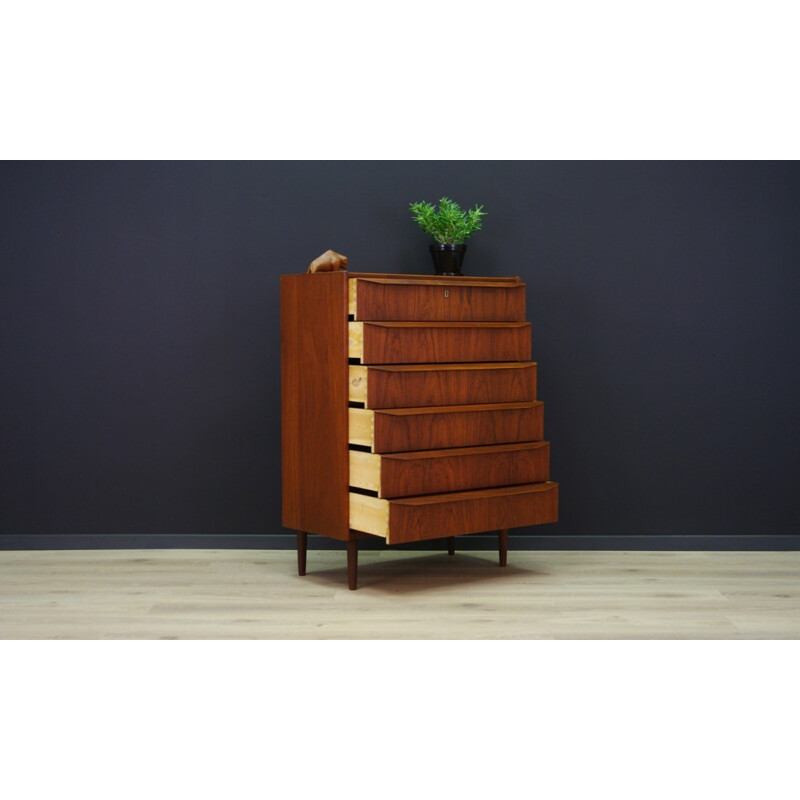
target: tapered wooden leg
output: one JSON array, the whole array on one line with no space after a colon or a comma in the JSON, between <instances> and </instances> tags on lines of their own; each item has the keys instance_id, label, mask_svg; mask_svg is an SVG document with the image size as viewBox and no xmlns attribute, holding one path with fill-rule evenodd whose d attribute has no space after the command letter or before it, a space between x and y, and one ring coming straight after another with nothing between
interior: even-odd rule
<instances>
[{"instance_id":1,"label":"tapered wooden leg","mask_svg":"<svg viewBox=\"0 0 800 800\"><path fill-rule=\"evenodd\" d=\"M508 541L508 529L503 529L498 532L499 544L499 567L506 567L507 563Z\"/></svg>"},{"instance_id":2,"label":"tapered wooden leg","mask_svg":"<svg viewBox=\"0 0 800 800\"><path fill-rule=\"evenodd\" d=\"M448 554L451 556L455 554L455 537L447 537Z\"/></svg>"},{"instance_id":3,"label":"tapered wooden leg","mask_svg":"<svg viewBox=\"0 0 800 800\"><path fill-rule=\"evenodd\" d=\"M307 532L297 532L297 548L298 574L303 577L306 573L307 536Z\"/></svg>"},{"instance_id":4,"label":"tapered wooden leg","mask_svg":"<svg viewBox=\"0 0 800 800\"><path fill-rule=\"evenodd\" d=\"M347 541L347 559L348 581L349 589L354 591L357 587L357 574L358 552L358 539L351 539Z\"/></svg>"}]
</instances>

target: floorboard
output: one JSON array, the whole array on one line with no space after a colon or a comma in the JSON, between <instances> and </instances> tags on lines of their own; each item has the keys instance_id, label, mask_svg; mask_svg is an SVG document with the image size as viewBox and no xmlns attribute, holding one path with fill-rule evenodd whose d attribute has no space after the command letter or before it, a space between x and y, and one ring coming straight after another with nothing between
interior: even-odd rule
<instances>
[{"instance_id":1,"label":"floorboard","mask_svg":"<svg viewBox=\"0 0 800 800\"><path fill-rule=\"evenodd\" d=\"M369 551L359 554L359 590L348 591L345 551L309 550L306 577L296 575L296 554L291 551L221 550L84 550L76 551L0 551L0 639L774 639L800 639L800 552L710 552L510 551L508 567L500 570L494 553Z\"/></svg>"}]
</instances>

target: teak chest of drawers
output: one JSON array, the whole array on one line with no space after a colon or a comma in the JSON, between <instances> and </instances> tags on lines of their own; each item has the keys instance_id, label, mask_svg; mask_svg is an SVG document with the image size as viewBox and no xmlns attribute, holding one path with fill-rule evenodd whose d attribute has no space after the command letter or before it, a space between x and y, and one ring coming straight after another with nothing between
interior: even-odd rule
<instances>
[{"instance_id":1,"label":"teak chest of drawers","mask_svg":"<svg viewBox=\"0 0 800 800\"><path fill-rule=\"evenodd\" d=\"M452 555L456 535L498 530L501 567L507 563L507 529L557 521L558 485L549 480L549 444L543 440L543 404L536 399L536 363L531 361L531 326L525 319L525 286L516 278L472 278L339 272L281 276L281 362L283 525L297 531L299 574L305 574L308 532L347 541L349 587L356 589L357 542L365 536L380 536L389 544L446 538Z\"/></svg>"}]
</instances>

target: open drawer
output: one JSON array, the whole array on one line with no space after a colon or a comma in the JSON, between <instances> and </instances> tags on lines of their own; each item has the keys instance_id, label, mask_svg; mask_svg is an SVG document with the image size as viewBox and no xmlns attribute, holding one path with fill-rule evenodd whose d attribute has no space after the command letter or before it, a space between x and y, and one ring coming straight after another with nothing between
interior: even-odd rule
<instances>
[{"instance_id":1,"label":"open drawer","mask_svg":"<svg viewBox=\"0 0 800 800\"><path fill-rule=\"evenodd\" d=\"M536 441L543 440L543 403L538 401L523 403L508 403L438 407L434 408L410 408L377 410L349 408L349 444L368 447L374 453L388 453Z\"/></svg>"},{"instance_id":2,"label":"open drawer","mask_svg":"<svg viewBox=\"0 0 800 800\"><path fill-rule=\"evenodd\" d=\"M388 500L350 492L350 528L386 538L388 544L394 544L548 523L557 521L558 483L545 482L525 485Z\"/></svg>"},{"instance_id":3,"label":"open drawer","mask_svg":"<svg viewBox=\"0 0 800 800\"><path fill-rule=\"evenodd\" d=\"M349 401L364 403L366 408L374 409L533 401L536 397L536 362L503 362L499 363L455 364L413 364L368 366L349 365Z\"/></svg>"},{"instance_id":4,"label":"open drawer","mask_svg":"<svg viewBox=\"0 0 800 800\"><path fill-rule=\"evenodd\" d=\"M525 321L525 286L516 279L485 281L470 279L449 278L436 281L417 279L353 278L348 280L349 296L349 313L355 320L460 321Z\"/></svg>"},{"instance_id":5,"label":"open drawer","mask_svg":"<svg viewBox=\"0 0 800 800\"><path fill-rule=\"evenodd\" d=\"M379 498L391 498L542 482L549 479L549 444L543 441L476 447L472 447L387 454L377 454L354 450L349 452L350 470L349 486L377 492Z\"/></svg>"},{"instance_id":6,"label":"open drawer","mask_svg":"<svg viewBox=\"0 0 800 800\"><path fill-rule=\"evenodd\" d=\"M397 364L530 361L531 351L530 323L515 322L349 322L349 358L356 359L365 364Z\"/></svg>"}]
</instances>

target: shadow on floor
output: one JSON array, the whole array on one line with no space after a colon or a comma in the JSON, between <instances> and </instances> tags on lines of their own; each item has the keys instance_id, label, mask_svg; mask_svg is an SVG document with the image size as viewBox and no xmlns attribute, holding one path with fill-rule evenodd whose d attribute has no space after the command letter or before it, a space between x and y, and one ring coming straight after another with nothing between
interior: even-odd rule
<instances>
[{"instance_id":1,"label":"shadow on floor","mask_svg":"<svg viewBox=\"0 0 800 800\"><path fill-rule=\"evenodd\" d=\"M385 592L404 594L423 591L450 590L457 586L479 583L491 585L513 576L547 574L545 570L523 568L513 565L510 557L507 567L499 568L496 557L480 557L463 554L450 555L437 553L424 555L411 553L406 557L394 556L389 560L375 556L366 551L359 554L358 589L375 589ZM341 568L314 569L313 553L309 551L306 575L298 580L305 580L327 586L335 585L347 590L347 572L344 554Z\"/></svg>"}]
</instances>

